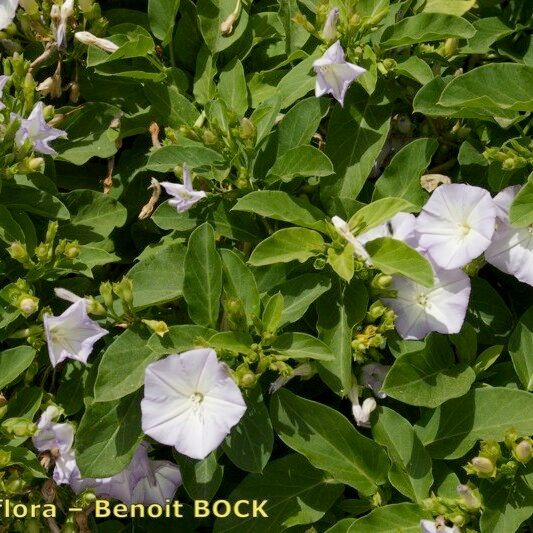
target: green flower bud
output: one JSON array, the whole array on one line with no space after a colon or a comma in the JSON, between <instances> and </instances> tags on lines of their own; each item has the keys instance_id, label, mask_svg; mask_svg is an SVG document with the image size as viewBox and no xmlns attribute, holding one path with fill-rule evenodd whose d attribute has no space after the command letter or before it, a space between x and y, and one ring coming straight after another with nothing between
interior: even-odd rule
<instances>
[{"instance_id":1,"label":"green flower bud","mask_svg":"<svg viewBox=\"0 0 533 533\"><path fill-rule=\"evenodd\" d=\"M48 261L49 257L50 247L44 243L41 243L35 248L34 253L36 257L39 262L44 263Z\"/></svg>"},{"instance_id":2,"label":"green flower bud","mask_svg":"<svg viewBox=\"0 0 533 533\"><path fill-rule=\"evenodd\" d=\"M133 291L132 282L129 278L125 277L118 283L113 283L113 292L123 301L130 306L133 302Z\"/></svg>"},{"instance_id":3,"label":"green flower bud","mask_svg":"<svg viewBox=\"0 0 533 533\"><path fill-rule=\"evenodd\" d=\"M80 254L81 248L77 241L73 241L65 246L63 253L67 259L73 260L77 258Z\"/></svg>"},{"instance_id":4,"label":"green flower bud","mask_svg":"<svg viewBox=\"0 0 533 533\"><path fill-rule=\"evenodd\" d=\"M23 315L27 317L37 311L39 306L39 298L29 294L21 295L17 304L18 309L22 312Z\"/></svg>"},{"instance_id":5,"label":"green flower bud","mask_svg":"<svg viewBox=\"0 0 533 533\"><path fill-rule=\"evenodd\" d=\"M459 484L457 487L457 491L459 495L462 499L462 502L468 511L477 512L481 507L482 502L479 496L479 492L477 489L473 490L469 485Z\"/></svg>"},{"instance_id":6,"label":"green flower bud","mask_svg":"<svg viewBox=\"0 0 533 533\"><path fill-rule=\"evenodd\" d=\"M55 109L53 105L48 105L43 108L43 115L46 121L48 121L52 119L55 115Z\"/></svg>"},{"instance_id":7,"label":"green flower bud","mask_svg":"<svg viewBox=\"0 0 533 533\"><path fill-rule=\"evenodd\" d=\"M28 167L31 171L38 172L42 172L44 169L44 158L40 157L33 157L28 163Z\"/></svg>"},{"instance_id":8,"label":"green flower bud","mask_svg":"<svg viewBox=\"0 0 533 533\"><path fill-rule=\"evenodd\" d=\"M445 42L443 48L443 56L446 57L451 57L455 55L456 55L458 48L458 39L454 38L448 38Z\"/></svg>"},{"instance_id":9,"label":"green flower bud","mask_svg":"<svg viewBox=\"0 0 533 533\"><path fill-rule=\"evenodd\" d=\"M480 456L472 458L471 465L473 471L478 477L482 478L486 478L495 477L496 473L496 467L494 463L489 459L485 457L478 457Z\"/></svg>"},{"instance_id":10,"label":"green flower bud","mask_svg":"<svg viewBox=\"0 0 533 533\"><path fill-rule=\"evenodd\" d=\"M100 284L99 291L101 295L103 298L104 302L107 307L112 307L113 303L113 288L111 283L109 282L104 282Z\"/></svg>"},{"instance_id":11,"label":"green flower bud","mask_svg":"<svg viewBox=\"0 0 533 533\"><path fill-rule=\"evenodd\" d=\"M11 464L11 452L3 450L0 450L0 469L2 469Z\"/></svg>"},{"instance_id":12,"label":"green flower bud","mask_svg":"<svg viewBox=\"0 0 533 533\"><path fill-rule=\"evenodd\" d=\"M23 263L27 262L29 258L26 246L19 241L15 241L6 249L11 257L19 262Z\"/></svg>"},{"instance_id":13,"label":"green flower bud","mask_svg":"<svg viewBox=\"0 0 533 533\"><path fill-rule=\"evenodd\" d=\"M141 321L148 326L151 330L159 336L162 337L167 333L168 333L169 329L167 325L164 321L161 321L144 319Z\"/></svg>"},{"instance_id":14,"label":"green flower bud","mask_svg":"<svg viewBox=\"0 0 533 533\"><path fill-rule=\"evenodd\" d=\"M371 287L378 289L386 289L390 287L392 283L392 276L379 273L373 279L371 283Z\"/></svg>"},{"instance_id":15,"label":"green flower bud","mask_svg":"<svg viewBox=\"0 0 533 533\"><path fill-rule=\"evenodd\" d=\"M245 117L240 120L239 131L239 135L242 140L250 140L255 138L256 133L256 129L254 123L248 118Z\"/></svg>"},{"instance_id":16,"label":"green flower bud","mask_svg":"<svg viewBox=\"0 0 533 533\"><path fill-rule=\"evenodd\" d=\"M88 297L86 298L87 304L87 310L89 314L100 316L103 316L107 314L106 308L100 303L92 297Z\"/></svg>"},{"instance_id":17,"label":"green flower bud","mask_svg":"<svg viewBox=\"0 0 533 533\"><path fill-rule=\"evenodd\" d=\"M316 270L320 270L324 269L327 263L327 259L323 257L317 257L314 261L313 266Z\"/></svg>"},{"instance_id":18,"label":"green flower bud","mask_svg":"<svg viewBox=\"0 0 533 533\"><path fill-rule=\"evenodd\" d=\"M385 58L382 63L384 68L388 72L392 71L396 68L397 64L395 60L391 58Z\"/></svg>"},{"instance_id":19,"label":"green flower bud","mask_svg":"<svg viewBox=\"0 0 533 533\"><path fill-rule=\"evenodd\" d=\"M485 457L491 460L495 464L500 460L501 456L501 450L500 445L497 441L491 440L481 442L479 457Z\"/></svg>"},{"instance_id":20,"label":"green flower bud","mask_svg":"<svg viewBox=\"0 0 533 533\"><path fill-rule=\"evenodd\" d=\"M203 132L202 137L204 144L208 145L213 145L217 143L217 137L211 130L207 129L206 128Z\"/></svg>"},{"instance_id":21,"label":"green flower bud","mask_svg":"<svg viewBox=\"0 0 533 533\"><path fill-rule=\"evenodd\" d=\"M26 419L22 418L11 418L4 421L1 425L2 429L9 434L16 437L29 437L34 436L37 431L37 426L32 422Z\"/></svg>"}]
</instances>

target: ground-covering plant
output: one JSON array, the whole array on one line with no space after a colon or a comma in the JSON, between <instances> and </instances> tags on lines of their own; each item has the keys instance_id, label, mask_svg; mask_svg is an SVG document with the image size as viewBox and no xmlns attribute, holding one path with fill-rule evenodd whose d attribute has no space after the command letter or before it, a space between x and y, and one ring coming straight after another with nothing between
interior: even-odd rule
<instances>
[{"instance_id":1,"label":"ground-covering plant","mask_svg":"<svg viewBox=\"0 0 533 533\"><path fill-rule=\"evenodd\" d=\"M533 506L533 306L533 136L533 3L526 0L67 0L2 0L0 7L0 271L0 531L215 531L373 533L398 531L508 533L531 530ZM181 503L181 517L95 516L96 498L127 504ZM248 507L229 507L241 500L258 500L255 518Z\"/></svg>"}]
</instances>

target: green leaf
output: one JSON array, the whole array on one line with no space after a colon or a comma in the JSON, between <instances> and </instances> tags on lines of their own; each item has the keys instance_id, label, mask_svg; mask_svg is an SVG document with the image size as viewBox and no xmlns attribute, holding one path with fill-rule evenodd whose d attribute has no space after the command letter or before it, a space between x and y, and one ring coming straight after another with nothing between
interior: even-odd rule
<instances>
[{"instance_id":1,"label":"green leaf","mask_svg":"<svg viewBox=\"0 0 533 533\"><path fill-rule=\"evenodd\" d=\"M185 247L178 242L164 249L160 253L140 261L126 274L133 281L133 304L136 309L140 309L154 305L158 305L174 300L182 295L184 274L184 266Z\"/></svg>"},{"instance_id":2,"label":"green leaf","mask_svg":"<svg viewBox=\"0 0 533 533\"><path fill-rule=\"evenodd\" d=\"M169 332L162 337L158 336L157 334L153 334L148 341L147 346L155 355L159 356L170 354L178 353L197 348L205 347L208 339L212 337L216 332L214 330L201 326L186 324L169 326Z\"/></svg>"},{"instance_id":3,"label":"green leaf","mask_svg":"<svg viewBox=\"0 0 533 533\"><path fill-rule=\"evenodd\" d=\"M329 346L335 358L331 361L318 362L318 367L321 378L333 391L341 397L347 395L352 386L352 331L354 326L362 321L366 315L369 296L365 285L361 280L354 279L347 285L337 282L331 291L323 295L317 304L318 318L317 328L321 339Z\"/></svg>"},{"instance_id":4,"label":"green leaf","mask_svg":"<svg viewBox=\"0 0 533 533\"><path fill-rule=\"evenodd\" d=\"M352 279L355 271L354 258L354 249L350 244L346 244L343 249L339 251L338 249L331 247L327 249L327 262L340 278L348 282Z\"/></svg>"},{"instance_id":5,"label":"green leaf","mask_svg":"<svg viewBox=\"0 0 533 533\"><path fill-rule=\"evenodd\" d=\"M127 211L116 199L107 194L89 190L76 190L69 193L60 195L62 200L71 214L70 221L60 227L59 235L64 238L78 240L81 244L85 244L100 241L108 237L113 230L124 225L127 217Z\"/></svg>"},{"instance_id":6,"label":"green leaf","mask_svg":"<svg viewBox=\"0 0 533 533\"><path fill-rule=\"evenodd\" d=\"M417 283L421 284L427 287L431 287L434 281L432 268L428 260L415 250L401 241L388 237L383 237L371 241L366 244L366 249L370 255L374 266L386 274L400 274L411 279Z\"/></svg>"},{"instance_id":7,"label":"green leaf","mask_svg":"<svg viewBox=\"0 0 533 533\"><path fill-rule=\"evenodd\" d=\"M180 93L178 88L172 85L168 86L162 83L146 83L144 89L146 96L150 101L152 105L151 111L156 114L158 122L164 123L176 129L183 125L187 125L192 126L199 117L199 113L195 106L187 97Z\"/></svg>"},{"instance_id":8,"label":"green leaf","mask_svg":"<svg viewBox=\"0 0 533 533\"><path fill-rule=\"evenodd\" d=\"M21 227L13 217L9 210L4 206L0 204L0 239L6 243L10 244L15 241L25 242L25 235Z\"/></svg>"},{"instance_id":9,"label":"green leaf","mask_svg":"<svg viewBox=\"0 0 533 533\"><path fill-rule=\"evenodd\" d=\"M67 132L68 138L54 141L54 146L58 153L58 159L78 165L83 165L93 157L98 157L103 159L111 157L117 152L117 141L119 137L119 129L111 127L114 120L122 115L122 111L117 107L101 102L87 102L78 108L72 109L59 124L60 128ZM91 127L87 128L88 123Z\"/></svg>"},{"instance_id":10,"label":"green leaf","mask_svg":"<svg viewBox=\"0 0 533 533\"><path fill-rule=\"evenodd\" d=\"M432 71L430 66L422 59L416 56L411 56L406 59L398 61L395 71L399 74L412 79L424 85L430 82L434 77L433 71Z\"/></svg>"},{"instance_id":11,"label":"green leaf","mask_svg":"<svg viewBox=\"0 0 533 533\"><path fill-rule=\"evenodd\" d=\"M287 183L296 177L309 177L313 176L318 177L331 175L333 172L333 165L327 156L315 147L308 145L302 145L287 151L280 157L276 161L270 170L266 181L273 182L280 180Z\"/></svg>"},{"instance_id":12,"label":"green leaf","mask_svg":"<svg viewBox=\"0 0 533 533\"><path fill-rule=\"evenodd\" d=\"M248 108L248 97L247 88L244 70L242 64L238 59L234 59L220 74L219 82L217 88L219 97L224 101L228 108L236 113L238 117L243 117Z\"/></svg>"},{"instance_id":13,"label":"green leaf","mask_svg":"<svg viewBox=\"0 0 533 533\"><path fill-rule=\"evenodd\" d=\"M420 178L429 165L439 143L435 139L421 138L413 141L402 148L393 158L381 176L376 182L373 199L392 197L402 198L413 204L420 209L428 198L427 192L421 187Z\"/></svg>"},{"instance_id":14,"label":"green leaf","mask_svg":"<svg viewBox=\"0 0 533 533\"><path fill-rule=\"evenodd\" d=\"M248 24L248 12L244 6L240 9L240 14L237 20L233 25L233 29L229 35L223 35L220 29L221 24L225 21L235 8L235 0L199 0L197 4L197 10L200 23L201 32L206 43L210 50L214 53L221 52L237 41L244 33Z\"/></svg>"},{"instance_id":15,"label":"green leaf","mask_svg":"<svg viewBox=\"0 0 533 533\"><path fill-rule=\"evenodd\" d=\"M326 344L312 336L304 333L298 333L288 332L277 337L271 344L271 348L285 356L295 359L304 359L308 358L312 359L325 361L332 360L334 357L328 346Z\"/></svg>"},{"instance_id":16,"label":"green leaf","mask_svg":"<svg viewBox=\"0 0 533 533\"><path fill-rule=\"evenodd\" d=\"M375 441L386 447L393 466L389 472L389 479L392 485L401 493L415 502L420 501L429 495L429 491L433 483L432 466L431 459L411 425L408 421L395 411L386 407L380 407L377 420L372 424L372 433Z\"/></svg>"},{"instance_id":17,"label":"green leaf","mask_svg":"<svg viewBox=\"0 0 533 533\"><path fill-rule=\"evenodd\" d=\"M284 308L281 317L281 326L286 324L295 322L302 318L313 302L330 289L331 285L330 279L320 274L305 274L294 278L276 287L276 291L279 291L283 295L284 301Z\"/></svg>"},{"instance_id":18,"label":"green leaf","mask_svg":"<svg viewBox=\"0 0 533 533\"><path fill-rule=\"evenodd\" d=\"M509 212L509 220L512 225L519 227L525 227L533 225L533 181L530 179L519 191L514 199Z\"/></svg>"},{"instance_id":19,"label":"green leaf","mask_svg":"<svg viewBox=\"0 0 533 533\"><path fill-rule=\"evenodd\" d=\"M264 404L261 387L257 386L245 393L247 409L244 415L225 440L222 446L225 453L234 464L242 470L259 473L263 471L269 460L272 452L274 439L272 425L268 411Z\"/></svg>"},{"instance_id":20,"label":"green leaf","mask_svg":"<svg viewBox=\"0 0 533 533\"><path fill-rule=\"evenodd\" d=\"M416 210L416 207L410 202L402 198L386 197L375 201L362 207L350 218L349 223L350 229L358 229L359 233L363 233L386 222L399 212L411 212Z\"/></svg>"},{"instance_id":21,"label":"green leaf","mask_svg":"<svg viewBox=\"0 0 533 533\"><path fill-rule=\"evenodd\" d=\"M516 390L500 387L487 387L470 390L466 395L448 401L436 409L428 413L417 425L417 433L432 457L436 458L451 459L462 457L471 449L478 440L487 439L503 441L505 432L512 428L520 435L533 435L533 395L525 391Z\"/></svg>"},{"instance_id":22,"label":"green leaf","mask_svg":"<svg viewBox=\"0 0 533 533\"><path fill-rule=\"evenodd\" d=\"M273 395L271 403L271 417L275 430L285 444L306 457L314 466L330 473L335 480L355 488L363 495L373 494L380 484L384 483L390 465L384 449L374 442L358 433L351 422L338 412L322 404L301 398L284 389Z\"/></svg>"},{"instance_id":23,"label":"green leaf","mask_svg":"<svg viewBox=\"0 0 533 533\"><path fill-rule=\"evenodd\" d=\"M245 332L233 331L226 331L217 333L209 339L208 343L216 350L227 350L235 353L248 354L252 353L251 345L253 344L253 339L250 334Z\"/></svg>"},{"instance_id":24,"label":"green leaf","mask_svg":"<svg viewBox=\"0 0 533 533\"><path fill-rule=\"evenodd\" d=\"M199 51L196 60L196 65L193 88L193 94L196 102L201 105L205 105L215 97L216 91L214 80L215 75L217 74L216 61L216 55L210 53L209 49L205 46L202 46Z\"/></svg>"},{"instance_id":25,"label":"green leaf","mask_svg":"<svg viewBox=\"0 0 533 533\"><path fill-rule=\"evenodd\" d=\"M203 144L191 141L178 145L174 145L164 146L152 152L145 169L163 173L173 171L176 166L186 163L190 169L205 166L210 166L222 160L221 154L204 146Z\"/></svg>"},{"instance_id":26,"label":"green leaf","mask_svg":"<svg viewBox=\"0 0 533 533\"><path fill-rule=\"evenodd\" d=\"M2 389L14 381L28 368L35 358L36 352L32 347L23 345L5 350L0 353L0 389Z\"/></svg>"},{"instance_id":27,"label":"green leaf","mask_svg":"<svg viewBox=\"0 0 533 533\"><path fill-rule=\"evenodd\" d=\"M427 0L424 6L423 12L440 13L452 15L462 16L472 8L476 2L476 0Z\"/></svg>"},{"instance_id":28,"label":"green leaf","mask_svg":"<svg viewBox=\"0 0 533 533\"><path fill-rule=\"evenodd\" d=\"M188 306L189 315L197 325L216 326L220 309L220 297L222 289L222 262L215 245L215 237L213 229L207 222L196 228L190 237L185 258L183 294Z\"/></svg>"},{"instance_id":29,"label":"green leaf","mask_svg":"<svg viewBox=\"0 0 533 533\"><path fill-rule=\"evenodd\" d=\"M533 111L533 96L528 89L533 83L533 67L512 63L493 63L483 65L455 78L445 87L438 104L448 107L463 107L501 110Z\"/></svg>"},{"instance_id":30,"label":"green leaf","mask_svg":"<svg viewBox=\"0 0 533 533\"><path fill-rule=\"evenodd\" d=\"M269 298L265 305L261 319L264 331L268 332L275 333L279 327L284 306L284 299L282 294L278 292Z\"/></svg>"},{"instance_id":31,"label":"green leaf","mask_svg":"<svg viewBox=\"0 0 533 533\"><path fill-rule=\"evenodd\" d=\"M524 387L529 391L533 391L533 307L530 307L521 318L509 339L508 349L512 359L514 368Z\"/></svg>"},{"instance_id":32,"label":"green leaf","mask_svg":"<svg viewBox=\"0 0 533 533\"><path fill-rule=\"evenodd\" d=\"M420 520L425 519L433 520L430 513L421 509L418 505L407 503L398 503L379 507L375 509L367 515L352 522L348 529L339 530L345 533L399 533L420 533Z\"/></svg>"},{"instance_id":33,"label":"green leaf","mask_svg":"<svg viewBox=\"0 0 533 533\"><path fill-rule=\"evenodd\" d=\"M326 225L324 222L326 215L306 199L296 198L283 191L276 191L262 190L250 192L243 197L239 198L232 211L242 211L254 213L258 215L324 232Z\"/></svg>"},{"instance_id":34,"label":"green leaf","mask_svg":"<svg viewBox=\"0 0 533 533\"><path fill-rule=\"evenodd\" d=\"M390 127L390 105L378 87L370 97L361 86L354 85L346 95L344 107L336 106L331 114L326 141L326 152L334 166L335 176L321 180L321 199L328 208L329 214L337 214L344 218L347 213L352 213L352 205L370 174L387 138Z\"/></svg>"},{"instance_id":35,"label":"green leaf","mask_svg":"<svg viewBox=\"0 0 533 533\"><path fill-rule=\"evenodd\" d=\"M130 462L137 448L143 437L141 425L140 394L136 393L117 401L92 403L88 406L81 420L77 430L75 443L77 463L83 477L102 478L110 477L122 471Z\"/></svg>"},{"instance_id":36,"label":"green leaf","mask_svg":"<svg viewBox=\"0 0 533 533\"><path fill-rule=\"evenodd\" d=\"M150 27L154 35L166 45L171 40L176 18L181 0L148 0L148 15L150 23Z\"/></svg>"},{"instance_id":37,"label":"green leaf","mask_svg":"<svg viewBox=\"0 0 533 533\"><path fill-rule=\"evenodd\" d=\"M477 32L468 40L466 45L460 49L460 53L473 54L484 54L490 51L492 45L501 39L512 34L515 30L509 27L497 17L487 17L472 22Z\"/></svg>"},{"instance_id":38,"label":"green leaf","mask_svg":"<svg viewBox=\"0 0 533 533\"><path fill-rule=\"evenodd\" d=\"M241 301L248 325L254 324L254 317L260 317L260 298L255 279L252 272L237 253L227 249L221 249L220 254L222 261L224 276L224 288L225 292Z\"/></svg>"},{"instance_id":39,"label":"green leaf","mask_svg":"<svg viewBox=\"0 0 533 533\"><path fill-rule=\"evenodd\" d=\"M230 495L228 501L248 500L267 501L264 509L269 518L254 518L251 512L247 518L240 518L233 513L227 518L216 520L214 529L215 533L246 531L253 531L257 533L266 533L281 531L294 526L316 522L325 514L342 492L342 485L328 482L323 472L312 467L303 456L292 454L268 463L262 474L252 474L246 477ZM251 510L243 508L243 513Z\"/></svg>"},{"instance_id":40,"label":"green leaf","mask_svg":"<svg viewBox=\"0 0 533 533\"><path fill-rule=\"evenodd\" d=\"M398 357L389 371L384 381L382 390L388 395L407 404L428 407L436 407L451 398L459 397L465 394L470 388L475 379L475 373L472 368L465 365L456 365L453 352L446 337L433 334L427 340L425 347L421 350L405 354Z\"/></svg>"},{"instance_id":41,"label":"green leaf","mask_svg":"<svg viewBox=\"0 0 533 533\"><path fill-rule=\"evenodd\" d=\"M151 351L147 344L150 334L147 327L133 327L128 329L114 339L110 346L106 349L98 366L98 372L94 387L94 399L98 402L106 402L119 399L139 389L143 385L146 366L152 362L158 359L159 355Z\"/></svg>"},{"instance_id":42,"label":"green leaf","mask_svg":"<svg viewBox=\"0 0 533 533\"><path fill-rule=\"evenodd\" d=\"M308 93L314 88L316 80L316 76L312 68L313 63L319 56L319 52L315 51L311 56L307 57L301 61L295 66L291 68L288 72L280 81L277 87L277 93L281 99L281 108L284 109L290 106Z\"/></svg>"},{"instance_id":43,"label":"green leaf","mask_svg":"<svg viewBox=\"0 0 533 533\"><path fill-rule=\"evenodd\" d=\"M475 33L475 29L469 22L462 18L457 16L437 13L423 13L405 18L399 22L387 28L383 33L380 44L382 48L388 49L431 41L442 40L449 38L462 38L466 39L472 37Z\"/></svg>"},{"instance_id":44,"label":"green leaf","mask_svg":"<svg viewBox=\"0 0 533 533\"><path fill-rule=\"evenodd\" d=\"M328 100L324 98L316 98L314 96L300 101L290 109L280 122L277 129L278 141L277 157L281 156L290 150L299 146L308 144L317 130L323 117L327 114L329 106Z\"/></svg>"},{"instance_id":45,"label":"green leaf","mask_svg":"<svg viewBox=\"0 0 533 533\"><path fill-rule=\"evenodd\" d=\"M177 453L173 453L177 461L181 473L184 487L191 499L198 500L205 500L210 501L218 490L222 481L224 471L224 467L218 464L217 459L216 452L213 452L204 459L198 461Z\"/></svg>"},{"instance_id":46,"label":"green leaf","mask_svg":"<svg viewBox=\"0 0 533 533\"><path fill-rule=\"evenodd\" d=\"M278 231L257 245L249 259L249 263L254 266L259 266L277 263L284 263L296 260L300 262L304 262L308 259L324 251L325 243L321 235L315 231L301 228L285 228Z\"/></svg>"}]
</instances>

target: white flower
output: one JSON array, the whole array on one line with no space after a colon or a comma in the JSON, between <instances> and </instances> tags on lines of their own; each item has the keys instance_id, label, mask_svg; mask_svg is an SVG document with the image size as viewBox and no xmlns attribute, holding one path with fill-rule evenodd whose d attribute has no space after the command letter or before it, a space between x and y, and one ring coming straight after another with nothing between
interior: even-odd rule
<instances>
[{"instance_id":1,"label":"white flower","mask_svg":"<svg viewBox=\"0 0 533 533\"><path fill-rule=\"evenodd\" d=\"M180 213L188 211L192 206L202 199L206 197L205 191L198 191L194 190L190 173L187 166L184 163L183 168L183 184L177 184L169 182L161 182L160 185L164 187L166 192L173 197L169 201L169 205L175 208Z\"/></svg>"},{"instance_id":2,"label":"white flower","mask_svg":"<svg viewBox=\"0 0 533 533\"><path fill-rule=\"evenodd\" d=\"M66 301L73 303L80 301L85 299L68 290L63 288L57 287L58 288L54 288L54 292L57 297Z\"/></svg>"},{"instance_id":3,"label":"white flower","mask_svg":"<svg viewBox=\"0 0 533 533\"><path fill-rule=\"evenodd\" d=\"M438 187L427 202L417 220L417 232L419 236L419 244L427 253L430 259L438 266L445 269L453 269L462 267L483 253L490 244L495 226L496 209L493 200L485 189L463 184L445 184Z\"/></svg>"},{"instance_id":4,"label":"white flower","mask_svg":"<svg viewBox=\"0 0 533 533\"><path fill-rule=\"evenodd\" d=\"M421 533L461 533L460 529L456 526L450 527L445 525L444 521L438 517L436 521L428 520L421 520L420 525Z\"/></svg>"},{"instance_id":5,"label":"white flower","mask_svg":"<svg viewBox=\"0 0 533 533\"><path fill-rule=\"evenodd\" d=\"M396 329L402 338L411 340L416 339L422 339L430 332L450 334L459 332L464 321L470 294L470 279L462 270L445 270L434 268L434 287L428 288L402 276L393 276L393 283L392 288L397 291L397 298L383 299L384 304L392 308L397 316L395 323Z\"/></svg>"},{"instance_id":6,"label":"white flower","mask_svg":"<svg viewBox=\"0 0 533 533\"><path fill-rule=\"evenodd\" d=\"M356 422L357 426L364 427L370 427L370 417L371 413L375 410L377 406L377 402L374 398L370 397L365 399L362 404L362 407L358 402L352 404L352 413Z\"/></svg>"},{"instance_id":7,"label":"white flower","mask_svg":"<svg viewBox=\"0 0 533 533\"><path fill-rule=\"evenodd\" d=\"M141 403L143 431L158 442L174 446L178 452L196 459L203 459L212 451L216 449L242 417L246 409L246 404L238 387L229 375L227 367L218 361L216 354L212 349L196 349L185 352L180 355L173 355L151 364L146 368L144 398Z\"/></svg>"},{"instance_id":8,"label":"white flower","mask_svg":"<svg viewBox=\"0 0 533 533\"><path fill-rule=\"evenodd\" d=\"M87 313L87 304L85 299L81 299L72 305L58 317L54 317L48 314L44 315L44 327L47 341L50 360L54 367L61 362L68 358L77 360L86 363L88 358L92 351L95 343L102 337L106 335L108 331L100 327L98 323L92 320Z\"/></svg>"},{"instance_id":9,"label":"white flower","mask_svg":"<svg viewBox=\"0 0 533 533\"><path fill-rule=\"evenodd\" d=\"M342 105L343 105L346 92L353 81L367 71L364 68L360 67L345 60L344 52L338 40L325 52L322 58L314 61L313 67L317 75L315 89L315 95L318 97L329 93Z\"/></svg>"},{"instance_id":10,"label":"white flower","mask_svg":"<svg viewBox=\"0 0 533 533\"><path fill-rule=\"evenodd\" d=\"M84 44L88 45L92 45L97 47L107 52L112 53L118 50L119 46L107 39L99 38L89 32L85 31L75 32L75 38Z\"/></svg>"},{"instance_id":11,"label":"white flower","mask_svg":"<svg viewBox=\"0 0 533 533\"><path fill-rule=\"evenodd\" d=\"M349 242L352 246L356 255L365 261L368 265L372 265L370 256L364 247L362 242L357 238L353 234L350 229L348 223L339 217L335 216L330 220L334 226L337 233Z\"/></svg>"},{"instance_id":12,"label":"white flower","mask_svg":"<svg viewBox=\"0 0 533 533\"><path fill-rule=\"evenodd\" d=\"M327 41L331 41L335 38L337 33L336 28L340 12L339 8L332 8L329 12L326 21L322 30L322 37Z\"/></svg>"},{"instance_id":13,"label":"white flower","mask_svg":"<svg viewBox=\"0 0 533 533\"><path fill-rule=\"evenodd\" d=\"M511 186L501 191L494 199L497 209L498 224L490 245L485 252L487 262L504 272L514 276L520 281L533 286L533 226L519 228L509 225L509 210L514 198L520 189L520 186Z\"/></svg>"},{"instance_id":14,"label":"white flower","mask_svg":"<svg viewBox=\"0 0 533 533\"><path fill-rule=\"evenodd\" d=\"M2 0L0 3L0 31L8 27L14 19L18 5L19 4L18 0Z\"/></svg>"},{"instance_id":15,"label":"white flower","mask_svg":"<svg viewBox=\"0 0 533 533\"><path fill-rule=\"evenodd\" d=\"M416 217L410 213L399 212L386 223L369 230L357 236L358 241L364 245L368 242L375 239L383 237L390 237L404 242L414 247L417 247L416 222Z\"/></svg>"},{"instance_id":16,"label":"white flower","mask_svg":"<svg viewBox=\"0 0 533 533\"><path fill-rule=\"evenodd\" d=\"M55 38L58 48L63 49L66 47L66 31L68 18L71 17L74 11L74 0L65 0L60 9L59 13L57 17L51 17L57 19L58 23L55 32Z\"/></svg>"}]
</instances>

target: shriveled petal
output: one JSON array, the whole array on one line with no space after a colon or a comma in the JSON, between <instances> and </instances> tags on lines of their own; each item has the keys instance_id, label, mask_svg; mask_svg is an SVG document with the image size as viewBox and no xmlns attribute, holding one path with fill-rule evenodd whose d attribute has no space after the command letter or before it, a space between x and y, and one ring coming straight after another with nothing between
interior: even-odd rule
<instances>
[{"instance_id":1,"label":"shriveled petal","mask_svg":"<svg viewBox=\"0 0 533 533\"><path fill-rule=\"evenodd\" d=\"M58 484L70 484L73 476L79 476L79 471L75 459L74 451L68 450L70 451L63 452L56 458L53 476L54 481Z\"/></svg>"},{"instance_id":2,"label":"shriveled petal","mask_svg":"<svg viewBox=\"0 0 533 533\"><path fill-rule=\"evenodd\" d=\"M460 268L483 253L490 244L495 227L496 208L492 199L487 191L481 188L462 184L446 184L438 187L427 202L417 220L417 232L420 246L427 251L428 256L441 268L450 269Z\"/></svg>"},{"instance_id":3,"label":"shriveled petal","mask_svg":"<svg viewBox=\"0 0 533 533\"><path fill-rule=\"evenodd\" d=\"M142 479L134 486L132 497L132 503L137 503L146 505L155 504L165 505L167 499L170 500L174 497L175 492L182 482L180 470L177 466L168 461L151 461L151 467L153 471L153 477L152 481L146 477Z\"/></svg>"}]
</instances>

